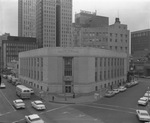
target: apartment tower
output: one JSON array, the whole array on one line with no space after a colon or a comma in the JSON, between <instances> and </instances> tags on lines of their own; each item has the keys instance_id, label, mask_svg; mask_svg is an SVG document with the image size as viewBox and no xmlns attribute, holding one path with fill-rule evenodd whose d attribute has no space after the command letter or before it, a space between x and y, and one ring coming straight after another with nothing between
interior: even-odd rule
<instances>
[{"instance_id":1,"label":"apartment tower","mask_svg":"<svg viewBox=\"0 0 150 123\"><path fill-rule=\"evenodd\" d=\"M21 37L36 37L36 0L18 0L18 36Z\"/></svg>"},{"instance_id":2,"label":"apartment tower","mask_svg":"<svg viewBox=\"0 0 150 123\"><path fill-rule=\"evenodd\" d=\"M72 0L37 0L36 7L36 26L37 42L39 46L39 48L46 47L68 47L72 46L72 37L71 33L72 19Z\"/></svg>"}]
</instances>

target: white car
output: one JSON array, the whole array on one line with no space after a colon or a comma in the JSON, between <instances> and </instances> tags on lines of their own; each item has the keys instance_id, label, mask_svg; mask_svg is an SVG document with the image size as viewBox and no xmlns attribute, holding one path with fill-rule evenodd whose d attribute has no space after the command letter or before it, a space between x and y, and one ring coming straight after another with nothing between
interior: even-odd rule
<instances>
[{"instance_id":1,"label":"white car","mask_svg":"<svg viewBox=\"0 0 150 123\"><path fill-rule=\"evenodd\" d=\"M122 92L125 91L126 91L127 88L123 86L121 86L117 89Z\"/></svg>"},{"instance_id":2,"label":"white car","mask_svg":"<svg viewBox=\"0 0 150 123\"><path fill-rule=\"evenodd\" d=\"M146 106L148 103L148 98L146 97L142 97L138 100L138 104L141 105Z\"/></svg>"},{"instance_id":3,"label":"white car","mask_svg":"<svg viewBox=\"0 0 150 123\"><path fill-rule=\"evenodd\" d=\"M1 83L0 86L0 88L6 88L6 85L3 83Z\"/></svg>"},{"instance_id":4,"label":"white car","mask_svg":"<svg viewBox=\"0 0 150 123\"><path fill-rule=\"evenodd\" d=\"M46 108L43 102L39 100L37 100L32 102L31 103L32 107L33 107L38 110L45 110Z\"/></svg>"},{"instance_id":5,"label":"white car","mask_svg":"<svg viewBox=\"0 0 150 123\"><path fill-rule=\"evenodd\" d=\"M120 92L119 89L113 89L113 92L116 94Z\"/></svg>"},{"instance_id":6,"label":"white car","mask_svg":"<svg viewBox=\"0 0 150 123\"><path fill-rule=\"evenodd\" d=\"M150 97L150 92L147 92L143 95L146 97Z\"/></svg>"},{"instance_id":7,"label":"white car","mask_svg":"<svg viewBox=\"0 0 150 123\"><path fill-rule=\"evenodd\" d=\"M32 95L33 93L34 95L34 90L31 88L29 88Z\"/></svg>"},{"instance_id":8,"label":"white car","mask_svg":"<svg viewBox=\"0 0 150 123\"><path fill-rule=\"evenodd\" d=\"M20 109L23 108L24 109L25 108L25 104L22 99L17 99L13 101L13 104L16 109Z\"/></svg>"},{"instance_id":9,"label":"white car","mask_svg":"<svg viewBox=\"0 0 150 123\"><path fill-rule=\"evenodd\" d=\"M137 115L140 121L150 121L150 116L146 110L136 110Z\"/></svg>"},{"instance_id":10,"label":"white car","mask_svg":"<svg viewBox=\"0 0 150 123\"><path fill-rule=\"evenodd\" d=\"M40 115L34 114L26 116L25 117L26 123L44 123L44 121L38 116Z\"/></svg>"}]
</instances>

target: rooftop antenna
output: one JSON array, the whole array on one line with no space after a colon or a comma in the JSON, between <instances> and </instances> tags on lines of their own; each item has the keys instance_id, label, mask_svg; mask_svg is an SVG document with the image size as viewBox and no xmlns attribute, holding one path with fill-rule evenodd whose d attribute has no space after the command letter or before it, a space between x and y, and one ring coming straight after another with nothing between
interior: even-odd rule
<instances>
[{"instance_id":1,"label":"rooftop antenna","mask_svg":"<svg viewBox=\"0 0 150 123\"><path fill-rule=\"evenodd\" d=\"M119 19L119 9L117 12L117 16Z\"/></svg>"}]
</instances>

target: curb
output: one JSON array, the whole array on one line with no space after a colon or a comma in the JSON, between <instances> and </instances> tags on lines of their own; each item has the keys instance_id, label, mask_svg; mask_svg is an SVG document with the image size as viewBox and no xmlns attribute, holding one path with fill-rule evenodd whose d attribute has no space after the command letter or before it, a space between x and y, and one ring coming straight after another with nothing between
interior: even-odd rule
<instances>
[{"instance_id":1,"label":"curb","mask_svg":"<svg viewBox=\"0 0 150 123\"><path fill-rule=\"evenodd\" d=\"M56 101L48 101L48 102L60 104L75 104L77 103L70 102L66 102L58 101L60 102Z\"/></svg>"}]
</instances>

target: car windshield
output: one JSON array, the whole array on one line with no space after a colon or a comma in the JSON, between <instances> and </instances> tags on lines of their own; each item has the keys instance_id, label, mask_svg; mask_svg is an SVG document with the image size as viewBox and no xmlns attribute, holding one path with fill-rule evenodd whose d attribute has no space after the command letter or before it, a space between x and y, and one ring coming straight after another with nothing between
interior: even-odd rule
<instances>
[{"instance_id":1,"label":"car windshield","mask_svg":"<svg viewBox=\"0 0 150 123\"><path fill-rule=\"evenodd\" d=\"M141 113L141 115L146 116L150 116L146 113Z\"/></svg>"},{"instance_id":2,"label":"car windshield","mask_svg":"<svg viewBox=\"0 0 150 123\"><path fill-rule=\"evenodd\" d=\"M29 117L29 120L32 121L37 121L41 120L40 117L32 118Z\"/></svg>"},{"instance_id":3,"label":"car windshield","mask_svg":"<svg viewBox=\"0 0 150 123\"><path fill-rule=\"evenodd\" d=\"M144 101L148 100L146 98L141 98L140 100Z\"/></svg>"},{"instance_id":4,"label":"car windshield","mask_svg":"<svg viewBox=\"0 0 150 123\"><path fill-rule=\"evenodd\" d=\"M18 102L18 100L14 102L19 103L23 103L23 101L19 100Z\"/></svg>"},{"instance_id":5,"label":"car windshield","mask_svg":"<svg viewBox=\"0 0 150 123\"><path fill-rule=\"evenodd\" d=\"M35 102L36 105L40 105L44 103L41 102Z\"/></svg>"}]
</instances>

